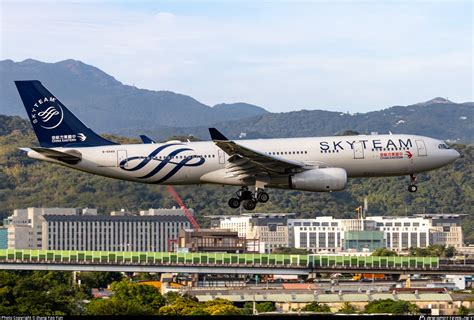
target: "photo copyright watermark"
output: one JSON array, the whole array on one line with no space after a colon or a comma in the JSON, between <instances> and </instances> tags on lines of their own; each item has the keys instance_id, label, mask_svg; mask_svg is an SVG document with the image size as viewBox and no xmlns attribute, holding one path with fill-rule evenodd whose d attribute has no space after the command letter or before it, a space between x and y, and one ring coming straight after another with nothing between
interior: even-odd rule
<instances>
[{"instance_id":1,"label":"photo copyright watermark","mask_svg":"<svg viewBox=\"0 0 474 320\"><path fill-rule=\"evenodd\" d=\"M445 316L439 315L441 316L420 316L419 320L474 320L474 315L458 316L452 315L454 316Z\"/></svg>"},{"instance_id":2,"label":"photo copyright watermark","mask_svg":"<svg viewBox=\"0 0 474 320\"><path fill-rule=\"evenodd\" d=\"M64 317L62 316L0 316L0 320L64 320Z\"/></svg>"}]
</instances>

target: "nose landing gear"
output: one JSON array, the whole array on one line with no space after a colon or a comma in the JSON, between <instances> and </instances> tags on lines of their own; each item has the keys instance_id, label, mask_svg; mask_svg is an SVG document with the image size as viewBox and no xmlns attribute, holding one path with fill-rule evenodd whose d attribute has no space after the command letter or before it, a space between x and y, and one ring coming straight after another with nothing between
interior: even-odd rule
<instances>
[{"instance_id":1,"label":"nose landing gear","mask_svg":"<svg viewBox=\"0 0 474 320\"><path fill-rule=\"evenodd\" d=\"M416 181L416 176L414 174L410 174L410 182L411 180L409 187L408 185L408 190L410 193L414 193L417 192L418 186L417 188Z\"/></svg>"},{"instance_id":2,"label":"nose landing gear","mask_svg":"<svg viewBox=\"0 0 474 320\"><path fill-rule=\"evenodd\" d=\"M261 189L259 189L254 193L248 190L248 187L243 187L235 193L237 197L230 198L228 202L228 206L235 209L239 207L242 202L244 209L249 210L254 210L258 202L265 203L269 201L269 195Z\"/></svg>"}]
</instances>

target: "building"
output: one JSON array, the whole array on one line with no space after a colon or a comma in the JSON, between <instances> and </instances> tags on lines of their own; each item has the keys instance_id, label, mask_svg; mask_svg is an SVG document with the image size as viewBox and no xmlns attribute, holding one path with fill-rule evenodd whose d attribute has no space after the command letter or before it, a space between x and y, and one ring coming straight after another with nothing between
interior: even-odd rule
<instances>
[{"instance_id":1,"label":"building","mask_svg":"<svg viewBox=\"0 0 474 320\"><path fill-rule=\"evenodd\" d=\"M180 209L153 209L142 211L140 215L135 215L122 211L115 212L111 215L97 215L97 210L68 208L30 208L22 210L15 210L13 216L9 217L9 229L8 247L12 249L38 249L61 250L121 251L168 251L171 247L173 241L177 241L179 230L191 227L190 223Z\"/></svg>"},{"instance_id":2,"label":"building","mask_svg":"<svg viewBox=\"0 0 474 320\"><path fill-rule=\"evenodd\" d=\"M245 238L239 237L238 232L227 229L201 229L197 230L189 229L183 229L179 231L178 246L180 250L183 249L188 252L214 252L237 253L242 253L246 251L246 247Z\"/></svg>"},{"instance_id":3,"label":"building","mask_svg":"<svg viewBox=\"0 0 474 320\"><path fill-rule=\"evenodd\" d=\"M43 227L44 217L58 215L64 216L95 215L97 214L97 210L88 208L35 208L31 207L26 209L15 209L13 215L8 217L5 222L8 229L8 249L42 249L43 235Z\"/></svg>"},{"instance_id":4,"label":"building","mask_svg":"<svg viewBox=\"0 0 474 320\"><path fill-rule=\"evenodd\" d=\"M395 217L376 216L372 217L365 218L375 222L377 229L385 233L386 246L388 249L396 251L401 251L411 247L426 247L431 244L430 238L431 226L430 220L425 218L416 216L402 217Z\"/></svg>"},{"instance_id":5,"label":"building","mask_svg":"<svg viewBox=\"0 0 474 320\"><path fill-rule=\"evenodd\" d=\"M239 237L245 237L247 245L247 250L251 252L270 253L275 249L279 247L288 247L288 217L295 214L279 213L250 213L239 216L232 216L220 217L212 223L212 227L217 227L221 229L227 229L238 232Z\"/></svg>"},{"instance_id":6,"label":"building","mask_svg":"<svg viewBox=\"0 0 474 320\"><path fill-rule=\"evenodd\" d=\"M336 219L332 217L319 217L312 219L288 219L289 246L299 248L305 248L316 252L369 251L384 247L396 251L401 251L411 247L426 247L433 244L437 244L462 248L463 244L462 230L460 224L460 215L447 215L420 215L405 217L375 216L362 219Z\"/></svg>"},{"instance_id":7,"label":"building","mask_svg":"<svg viewBox=\"0 0 474 320\"><path fill-rule=\"evenodd\" d=\"M432 240L430 244L439 244L443 245L452 246L459 250L463 247L464 240L461 225L462 217L467 215L455 214L421 214L416 216L431 220Z\"/></svg>"},{"instance_id":8,"label":"building","mask_svg":"<svg viewBox=\"0 0 474 320\"><path fill-rule=\"evenodd\" d=\"M327 216L310 219L289 219L288 223L290 238L289 243L290 247L303 248L311 250L316 253L331 252L335 253L349 249L353 249L359 251L363 251L363 249L372 250L375 248L384 246L383 238L377 231L375 222L369 220L359 219L337 219Z\"/></svg>"},{"instance_id":9,"label":"building","mask_svg":"<svg viewBox=\"0 0 474 320\"><path fill-rule=\"evenodd\" d=\"M451 315L455 314L461 304L468 308L474 306L472 299L472 295L464 295L468 297L460 297L446 293L402 292L376 292L369 290L362 292L344 293L346 292L323 293L316 290L275 290L261 291L245 289L246 290L228 290L219 293L204 290L196 291L186 291L190 294L194 296L201 302L211 301L217 298L226 299L236 304L242 304L248 301L263 302L271 301L275 303L276 312L291 312L299 314L304 314L300 310L309 303L316 302L327 305L333 313L344 307L344 303L350 303L358 312L363 311L365 306L372 301L386 299L410 302L418 306L425 314L434 315Z\"/></svg>"}]
</instances>

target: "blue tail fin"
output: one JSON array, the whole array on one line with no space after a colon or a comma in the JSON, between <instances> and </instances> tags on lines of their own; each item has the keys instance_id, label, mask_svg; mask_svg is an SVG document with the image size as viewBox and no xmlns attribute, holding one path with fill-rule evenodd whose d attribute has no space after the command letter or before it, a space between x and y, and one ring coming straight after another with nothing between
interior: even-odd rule
<instances>
[{"instance_id":1,"label":"blue tail fin","mask_svg":"<svg viewBox=\"0 0 474 320\"><path fill-rule=\"evenodd\" d=\"M52 94L37 80L29 81L14 81L18 90L40 144L43 147L84 147L108 145L114 145L115 143L105 139L100 136L87 127Z\"/></svg>"}]
</instances>

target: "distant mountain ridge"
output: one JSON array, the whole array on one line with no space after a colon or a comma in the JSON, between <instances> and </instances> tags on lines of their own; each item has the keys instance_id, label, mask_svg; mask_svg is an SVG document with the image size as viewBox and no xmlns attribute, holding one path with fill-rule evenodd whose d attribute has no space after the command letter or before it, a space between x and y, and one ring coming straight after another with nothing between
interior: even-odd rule
<instances>
[{"instance_id":1,"label":"distant mountain ridge","mask_svg":"<svg viewBox=\"0 0 474 320\"><path fill-rule=\"evenodd\" d=\"M218 104L213 107L203 104L189 96L168 91L153 91L126 85L99 69L76 60L66 60L55 63L46 63L31 59L20 62L6 60L0 61L0 114L27 117L13 82L15 80L38 79L89 126L99 132L130 135L147 134L158 141L174 135L194 135L202 139L208 139L208 127L216 126L232 139L244 136L251 138L287 137L333 135L349 130L361 133L406 133L417 134L466 143L474 143L474 102L455 103L445 98L437 97L431 100L407 106L396 106L379 111L353 114L320 110L305 110L282 113L271 113L260 107L242 102L226 104Z\"/></svg>"},{"instance_id":2,"label":"distant mountain ridge","mask_svg":"<svg viewBox=\"0 0 474 320\"><path fill-rule=\"evenodd\" d=\"M168 91L153 91L125 85L99 69L75 60L66 60L55 63L46 63L30 59L19 62L8 60L0 61L0 95L2 99L0 106L0 114L26 116L25 111L21 103L13 81L38 79L63 102L91 127L98 128L104 132L110 132L122 128L134 128L153 127L158 125L178 127L185 126L207 125L217 122L244 118L267 113L265 109L254 105L237 103L218 107L214 109L188 96Z\"/></svg>"}]
</instances>

